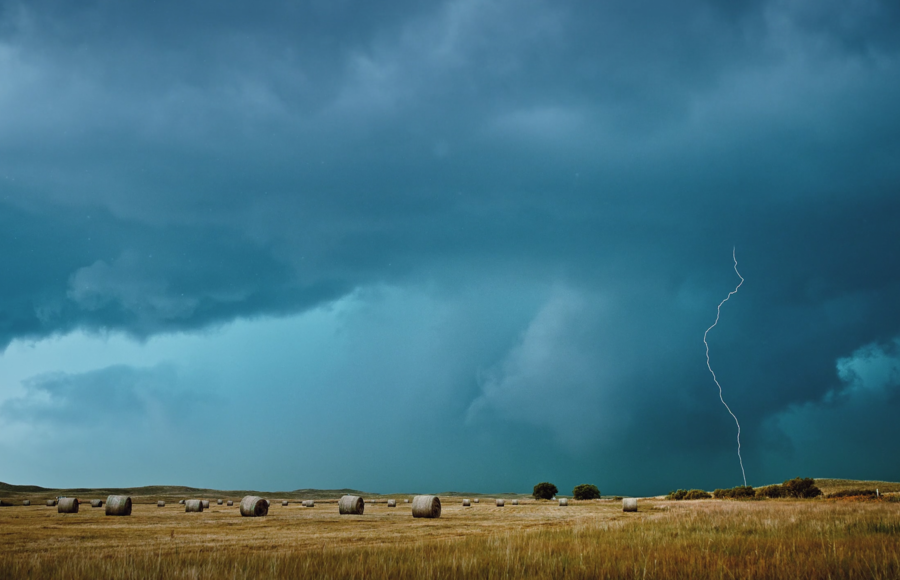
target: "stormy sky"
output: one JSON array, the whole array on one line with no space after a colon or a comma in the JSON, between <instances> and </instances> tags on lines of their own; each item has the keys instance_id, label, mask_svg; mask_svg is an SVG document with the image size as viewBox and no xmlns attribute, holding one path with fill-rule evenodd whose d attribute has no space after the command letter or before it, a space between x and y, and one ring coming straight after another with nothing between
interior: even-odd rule
<instances>
[{"instance_id":1,"label":"stormy sky","mask_svg":"<svg viewBox=\"0 0 900 580\"><path fill-rule=\"evenodd\" d=\"M799 476L900 480L891 449L900 432L900 5L889 0L645 1L457 0L453 1L137 2L0 1L0 481L51 486L182 485L273 490L349 487L377 492L529 491L536 482L597 484L604 494L651 494L679 487L730 487L742 483L733 423L706 366L703 333L715 320L716 306L739 282L731 255L745 281L709 334L710 356L726 401L739 419L747 483L761 485Z\"/></svg>"}]
</instances>

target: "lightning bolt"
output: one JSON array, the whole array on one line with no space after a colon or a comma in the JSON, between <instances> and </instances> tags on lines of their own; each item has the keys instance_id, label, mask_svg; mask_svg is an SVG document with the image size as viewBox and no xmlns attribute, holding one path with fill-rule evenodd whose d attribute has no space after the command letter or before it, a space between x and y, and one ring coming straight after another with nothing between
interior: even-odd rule
<instances>
[{"instance_id":1,"label":"lightning bolt","mask_svg":"<svg viewBox=\"0 0 900 580\"><path fill-rule=\"evenodd\" d=\"M730 292L724 300L718 304L716 319L713 325L708 328L704 334L703 341L706 348L706 359L708 368L719 390L720 400L734 419L737 426L737 440L738 450L737 452L741 468L744 484L746 487L746 476L741 456L741 447L740 438L741 428L738 419L724 400L722 393L722 388L717 379L715 374L710 365L709 348L706 338L708 333L716 326L719 320L720 312L722 305L729 300L732 295L736 294L738 290L744 282L744 279L737 270L736 249L733 248L734 269L740 280L734 290Z\"/></svg>"}]
</instances>

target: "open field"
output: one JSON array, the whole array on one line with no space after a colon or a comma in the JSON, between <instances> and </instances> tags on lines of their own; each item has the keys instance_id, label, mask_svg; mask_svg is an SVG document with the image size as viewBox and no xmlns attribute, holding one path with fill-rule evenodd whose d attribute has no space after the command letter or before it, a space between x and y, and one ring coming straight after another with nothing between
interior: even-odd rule
<instances>
[{"instance_id":1,"label":"open field","mask_svg":"<svg viewBox=\"0 0 900 580\"><path fill-rule=\"evenodd\" d=\"M742 502L715 500L669 502L656 499L641 500L638 513L623 514L620 501L571 502L569 507L558 507L555 502L531 502L498 508L488 501L463 509L458 498L443 497L443 516L436 520L412 519L408 503L390 509L383 504L367 505L364 516L339 516L335 503L319 501L314 509L274 502L266 518L240 518L237 507L215 506L201 514L185 514L175 499L162 509L148 503L136 503L132 517L104 517L104 510L83 505L79 514L63 515L44 505L3 507L0 512L0 578L450 578L463 577L486 578L900 578L900 501L771 500Z\"/></svg>"},{"instance_id":2,"label":"open field","mask_svg":"<svg viewBox=\"0 0 900 580\"><path fill-rule=\"evenodd\" d=\"M863 481L839 479L816 479L816 486L820 488L824 494L828 494L851 489L878 489L883 493L896 493L900 492L900 483L880 481Z\"/></svg>"}]
</instances>

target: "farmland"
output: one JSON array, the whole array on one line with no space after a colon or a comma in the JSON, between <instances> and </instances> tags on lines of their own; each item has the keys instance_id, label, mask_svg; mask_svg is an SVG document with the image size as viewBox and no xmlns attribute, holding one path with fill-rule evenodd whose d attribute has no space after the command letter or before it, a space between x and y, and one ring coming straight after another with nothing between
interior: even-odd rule
<instances>
[{"instance_id":1,"label":"farmland","mask_svg":"<svg viewBox=\"0 0 900 580\"><path fill-rule=\"evenodd\" d=\"M488 498L466 509L458 497L442 497L443 512L439 520L412 519L408 503L389 509L385 503L367 504L363 516L338 516L335 498L318 500L314 508L280 504L281 497L270 495L273 504L266 518L240 518L237 507L215 506L216 498L241 499L225 495L208 495L213 507L203 513L186 514L164 487L149 496L137 497L132 517L104 517L104 510L82 505L79 514L60 514L40 501L37 491L32 505L0 508L0 578L416 578L420 577L529 578L897 578L900 574L900 504L890 497L872 501L796 500L732 501L666 501L656 498L641 499L638 513L624 514L618 500L573 501L565 508L555 503L521 499L518 506L495 507ZM157 499L168 501L166 507L157 508Z\"/></svg>"}]
</instances>

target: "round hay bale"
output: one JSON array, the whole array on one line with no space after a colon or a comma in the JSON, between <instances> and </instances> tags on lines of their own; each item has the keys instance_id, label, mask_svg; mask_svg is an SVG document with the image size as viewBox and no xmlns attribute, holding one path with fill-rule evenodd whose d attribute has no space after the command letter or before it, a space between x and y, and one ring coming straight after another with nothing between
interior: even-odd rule
<instances>
[{"instance_id":1,"label":"round hay bale","mask_svg":"<svg viewBox=\"0 0 900 580\"><path fill-rule=\"evenodd\" d=\"M77 498L61 498L58 502L58 513L78 513L79 509L79 502Z\"/></svg>"},{"instance_id":2,"label":"round hay bale","mask_svg":"<svg viewBox=\"0 0 900 580\"><path fill-rule=\"evenodd\" d=\"M233 500L228 500L227 502L227 506L233 506L234 504Z\"/></svg>"},{"instance_id":3,"label":"round hay bale","mask_svg":"<svg viewBox=\"0 0 900 580\"><path fill-rule=\"evenodd\" d=\"M623 512L638 512L637 500L636 498L623 498Z\"/></svg>"},{"instance_id":4,"label":"round hay bale","mask_svg":"<svg viewBox=\"0 0 900 580\"><path fill-rule=\"evenodd\" d=\"M0 506L5 507L9 507L13 506L13 503L9 501L0 499Z\"/></svg>"},{"instance_id":5,"label":"round hay bale","mask_svg":"<svg viewBox=\"0 0 900 580\"><path fill-rule=\"evenodd\" d=\"M57 504L57 500L47 500L46 502L46 506L51 507L55 507Z\"/></svg>"},{"instance_id":6,"label":"round hay bale","mask_svg":"<svg viewBox=\"0 0 900 580\"><path fill-rule=\"evenodd\" d=\"M362 497L350 495L345 495L340 498L339 503L339 511L340 515L364 515L365 503Z\"/></svg>"},{"instance_id":7,"label":"round hay bale","mask_svg":"<svg viewBox=\"0 0 900 580\"><path fill-rule=\"evenodd\" d=\"M567 498L560 498L559 501L559 506L563 507L568 506L568 503Z\"/></svg>"},{"instance_id":8,"label":"round hay bale","mask_svg":"<svg viewBox=\"0 0 900 580\"><path fill-rule=\"evenodd\" d=\"M106 508L105 515L110 516L130 516L132 512L132 500L130 496L116 495L109 495L106 501Z\"/></svg>"},{"instance_id":9,"label":"round hay bale","mask_svg":"<svg viewBox=\"0 0 900 580\"><path fill-rule=\"evenodd\" d=\"M515 506L519 505L519 501L517 499L513 499L511 502L511 504Z\"/></svg>"},{"instance_id":10,"label":"round hay bale","mask_svg":"<svg viewBox=\"0 0 900 580\"><path fill-rule=\"evenodd\" d=\"M307 500L307 507L309 507L311 508L315 506L315 501L313 500Z\"/></svg>"},{"instance_id":11,"label":"round hay bale","mask_svg":"<svg viewBox=\"0 0 900 580\"><path fill-rule=\"evenodd\" d=\"M89 501L92 508L98 508L103 507L103 500L98 499L94 499Z\"/></svg>"},{"instance_id":12,"label":"round hay bale","mask_svg":"<svg viewBox=\"0 0 900 580\"><path fill-rule=\"evenodd\" d=\"M157 507L165 507L166 504L165 501L158 501L157 503Z\"/></svg>"},{"instance_id":13,"label":"round hay bale","mask_svg":"<svg viewBox=\"0 0 900 580\"><path fill-rule=\"evenodd\" d=\"M184 504L186 513L193 512L198 513L203 512L203 502L200 500L186 500Z\"/></svg>"},{"instance_id":14,"label":"round hay bale","mask_svg":"<svg viewBox=\"0 0 900 580\"><path fill-rule=\"evenodd\" d=\"M504 507L505 503L504 499L496 499L495 501L495 505L498 507Z\"/></svg>"},{"instance_id":15,"label":"round hay bale","mask_svg":"<svg viewBox=\"0 0 900 580\"><path fill-rule=\"evenodd\" d=\"M469 499L465 499L462 501L462 505L465 507L469 507L471 506L471 502Z\"/></svg>"},{"instance_id":16,"label":"round hay bale","mask_svg":"<svg viewBox=\"0 0 900 580\"><path fill-rule=\"evenodd\" d=\"M394 499L389 499L387 502L387 507L396 507L396 500Z\"/></svg>"},{"instance_id":17,"label":"round hay bale","mask_svg":"<svg viewBox=\"0 0 900 580\"><path fill-rule=\"evenodd\" d=\"M30 500L23 500L22 505L25 506L30 506L31 504Z\"/></svg>"},{"instance_id":18,"label":"round hay bale","mask_svg":"<svg viewBox=\"0 0 900 580\"><path fill-rule=\"evenodd\" d=\"M261 497L255 496L246 496L241 500L240 509L241 515L245 517L262 517L267 515L269 507L269 502Z\"/></svg>"},{"instance_id":19,"label":"round hay bale","mask_svg":"<svg viewBox=\"0 0 900 580\"><path fill-rule=\"evenodd\" d=\"M404 499L404 503L409 503L410 500L408 499Z\"/></svg>"},{"instance_id":20,"label":"round hay bale","mask_svg":"<svg viewBox=\"0 0 900 580\"><path fill-rule=\"evenodd\" d=\"M282 506L288 506L289 504L290 503L286 500L285 500L283 501L282 502Z\"/></svg>"},{"instance_id":21,"label":"round hay bale","mask_svg":"<svg viewBox=\"0 0 900 580\"><path fill-rule=\"evenodd\" d=\"M476 498L472 501L477 504L481 501L477 498Z\"/></svg>"},{"instance_id":22,"label":"round hay bale","mask_svg":"<svg viewBox=\"0 0 900 580\"><path fill-rule=\"evenodd\" d=\"M437 496L429 495L421 495L413 497L412 506L412 515L416 518L439 518L441 514L441 502Z\"/></svg>"},{"instance_id":23,"label":"round hay bale","mask_svg":"<svg viewBox=\"0 0 900 580\"><path fill-rule=\"evenodd\" d=\"M179 505L183 505L185 504L185 500L183 499L181 500L179 500Z\"/></svg>"},{"instance_id":24,"label":"round hay bale","mask_svg":"<svg viewBox=\"0 0 900 580\"><path fill-rule=\"evenodd\" d=\"M217 499L217 505L223 505L224 501L223 499Z\"/></svg>"},{"instance_id":25,"label":"round hay bale","mask_svg":"<svg viewBox=\"0 0 900 580\"><path fill-rule=\"evenodd\" d=\"M204 509L209 509L210 505L210 501L208 500L201 500L202 504Z\"/></svg>"}]
</instances>

